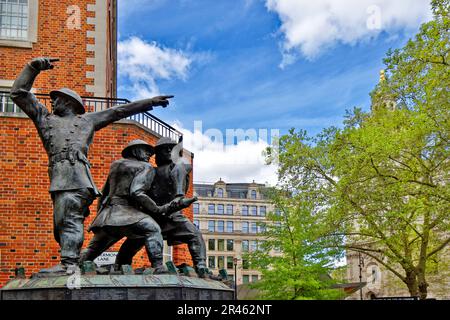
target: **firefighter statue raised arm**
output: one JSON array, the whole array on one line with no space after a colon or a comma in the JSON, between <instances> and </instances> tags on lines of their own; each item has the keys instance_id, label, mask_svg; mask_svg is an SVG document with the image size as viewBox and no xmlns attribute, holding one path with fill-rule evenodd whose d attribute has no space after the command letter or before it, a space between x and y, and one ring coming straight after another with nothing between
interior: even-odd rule
<instances>
[{"instance_id":1,"label":"firefighter statue raised arm","mask_svg":"<svg viewBox=\"0 0 450 320\"><path fill-rule=\"evenodd\" d=\"M59 60L50 58L37 58L27 63L15 82L11 90L11 98L33 121L49 158L48 170L50 181L50 192L53 203L54 236L61 249L61 256L60 263L52 268L40 270L45 273L71 273L78 266L80 253L84 238L83 229L84 220L89 214L89 206L100 193L92 179L88 157L88 151L94 137L94 133L111 123L138 113L152 110L154 106L166 107L169 103L168 99L173 96L161 96L142 100L96 112L86 113L82 98L75 92L66 88L50 92L53 108L52 112L39 102L34 94L30 92L34 81L41 71L54 69L53 63Z\"/></svg>"}]
</instances>

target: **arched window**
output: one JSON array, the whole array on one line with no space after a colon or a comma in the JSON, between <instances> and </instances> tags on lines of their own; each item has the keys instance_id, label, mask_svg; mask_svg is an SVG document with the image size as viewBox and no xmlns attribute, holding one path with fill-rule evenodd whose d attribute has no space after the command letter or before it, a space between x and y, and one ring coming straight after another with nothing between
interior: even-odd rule
<instances>
[{"instance_id":1,"label":"arched window","mask_svg":"<svg viewBox=\"0 0 450 320\"><path fill-rule=\"evenodd\" d=\"M251 193L251 199L256 199L257 198L257 194L256 190L252 190Z\"/></svg>"},{"instance_id":2,"label":"arched window","mask_svg":"<svg viewBox=\"0 0 450 320\"><path fill-rule=\"evenodd\" d=\"M224 194L224 192L222 188L218 188L217 191L217 195L219 198L223 198Z\"/></svg>"}]
</instances>

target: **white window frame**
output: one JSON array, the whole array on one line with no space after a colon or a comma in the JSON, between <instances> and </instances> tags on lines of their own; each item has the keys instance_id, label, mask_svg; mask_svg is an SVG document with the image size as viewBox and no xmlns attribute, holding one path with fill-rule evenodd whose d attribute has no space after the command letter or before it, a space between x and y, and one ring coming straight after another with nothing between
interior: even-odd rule
<instances>
[{"instance_id":1,"label":"white window frame","mask_svg":"<svg viewBox=\"0 0 450 320\"><path fill-rule=\"evenodd\" d=\"M10 47L33 48L33 43L37 43L38 23L38 10L39 4L38 0L28 0L28 37L26 40L20 39L21 40L16 40L8 38L0 38L0 46Z\"/></svg>"}]
</instances>

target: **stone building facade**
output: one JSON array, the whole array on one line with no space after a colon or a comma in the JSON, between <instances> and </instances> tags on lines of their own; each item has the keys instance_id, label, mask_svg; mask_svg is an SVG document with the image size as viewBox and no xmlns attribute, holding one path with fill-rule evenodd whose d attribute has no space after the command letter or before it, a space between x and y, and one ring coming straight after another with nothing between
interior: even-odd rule
<instances>
[{"instance_id":1,"label":"stone building facade","mask_svg":"<svg viewBox=\"0 0 450 320\"><path fill-rule=\"evenodd\" d=\"M362 300L370 300L374 298L399 297L410 297L407 286L400 279L378 262L372 258L356 252L350 251L346 254L347 264L347 279L349 283L355 283L360 281L367 284L362 289ZM450 299L450 273L449 264L450 258L448 249L444 250L442 253L438 255L439 262L434 265L428 273L427 278L429 285L427 298L434 299ZM361 300L361 292L358 290L346 298L349 300Z\"/></svg>"},{"instance_id":2,"label":"stone building facade","mask_svg":"<svg viewBox=\"0 0 450 320\"><path fill-rule=\"evenodd\" d=\"M37 78L32 89L42 103L51 109L48 93L55 88L68 87L78 92L83 98L88 112L127 102L123 99L116 99L116 16L117 0L73 0L69 1L33 0L0 0L0 210L0 287L14 276L15 267L25 267L27 277L41 269L56 264L59 259L59 247L53 237L52 203L48 192L49 182L47 171L48 162L46 153L32 122L9 98L9 90L14 80L27 62L35 57L43 56L61 58L59 62L55 63L55 69L43 72ZM174 139L182 134L155 117L141 115L132 119L119 121L96 133L89 155L92 175L97 186L102 187L109 171L110 164L121 157L121 151L132 139L142 139L154 145L161 136L169 136ZM187 246L183 245L167 251L176 264L191 263ZM133 267L147 266L149 262L144 249L137 254ZM96 215L97 200L90 207L91 213L85 222L85 229ZM184 155L191 164L194 155L185 149ZM85 232L85 247L93 235ZM122 241L109 250L117 253ZM192 207L183 212L192 219ZM187 195L192 195L192 186Z\"/></svg>"},{"instance_id":3,"label":"stone building facade","mask_svg":"<svg viewBox=\"0 0 450 320\"><path fill-rule=\"evenodd\" d=\"M249 269L248 263L243 259L243 255L249 251L257 250L259 244L265 239L259 234L264 226L259 224L266 222L266 214L273 211L274 207L264 196L263 192L265 185L254 183L226 183L220 179L215 184L194 183L194 194L199 197L198 203L193 205L194 222L199 228L203 235L207 248L207 261L209 269L216 274L223 268L227 270L228 275L232 278L236 277L237 285L256 281L260 279L262 273Z\"/></svg>"}]
</instances>

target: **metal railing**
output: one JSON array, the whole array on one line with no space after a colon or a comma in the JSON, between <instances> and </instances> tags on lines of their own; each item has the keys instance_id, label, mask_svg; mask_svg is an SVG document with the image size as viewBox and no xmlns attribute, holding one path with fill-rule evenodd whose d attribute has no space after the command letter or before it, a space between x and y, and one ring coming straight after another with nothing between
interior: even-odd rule
<instances>
[{"instance_id":1,"label":"metal railing","mask_svg":"<svg viewBox=\"0 0 450 320\"><path fill-rule=\"evenodd\" d=\"M182 135L182 133L160 119L147 112L142 112L126 119L134 120L161 136L170 138L175 141L179 141L179 139ZM89 97L83 96L82 98L87 112L95 112L107 109L117 105L120 105L130 103L128 99L109 98L99 97ZM15 105L9 97L10 93L7 91L0 91L0 112L2 113L6 112L13 113L24 113L17 105ZM49 94L35 94L39 101L51 111L51 99Z\"/></svg>"}]
</instances>

